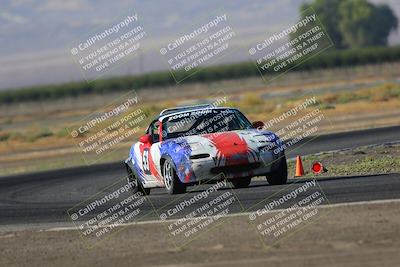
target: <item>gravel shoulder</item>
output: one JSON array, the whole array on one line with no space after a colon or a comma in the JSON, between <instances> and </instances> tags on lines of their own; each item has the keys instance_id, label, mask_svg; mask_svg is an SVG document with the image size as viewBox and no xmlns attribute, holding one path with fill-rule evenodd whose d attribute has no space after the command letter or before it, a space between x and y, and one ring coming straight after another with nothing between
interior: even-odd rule
<instances>
[{"instance_id":1,"label":"gravel shoulder","mask_svg":"<svg viewBox=\"0 0 400 267\"><path fill-rule=\"evenodd\" d=\"M349 149L326 152L310 155L303 156L302 161L305 172L305 177L313 177L314 175L311 170L313 163L317 161L322 163L327 170L328 171L317 176L339 176L362 175L368 175L400 172L400 142L392 142L394 143L377 145L363 146ZM292 160L288 162L289 177L294 177L296 162Z\"/></svg>"}]
</instances>

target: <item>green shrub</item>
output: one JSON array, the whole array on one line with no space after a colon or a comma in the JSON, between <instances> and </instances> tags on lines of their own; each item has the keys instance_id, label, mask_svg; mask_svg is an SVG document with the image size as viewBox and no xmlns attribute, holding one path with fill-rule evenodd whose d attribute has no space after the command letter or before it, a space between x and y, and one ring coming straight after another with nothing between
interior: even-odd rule
<instances>
[{"instance_id":1,"label":"green shrub","mask_svg":"<svg viewBox=\"0 0 400 267\"><path fill-rule=\"evenodd\" d=\"M0 142L6 141L10 138L10 134L6 132L2 132L1 134L0 132Z\"/></svg>"}]
</instances>

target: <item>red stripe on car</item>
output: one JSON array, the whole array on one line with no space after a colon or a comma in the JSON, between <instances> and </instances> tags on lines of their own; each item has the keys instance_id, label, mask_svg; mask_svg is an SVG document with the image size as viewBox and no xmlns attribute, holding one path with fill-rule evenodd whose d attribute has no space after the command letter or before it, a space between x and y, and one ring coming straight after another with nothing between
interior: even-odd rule
<instances>
[{"instance_id":1,"label":"red stripe on car","mask_svg":"<svg viewBox=\"0 0 400 267\"><path fill-rule=\"evenodd\" d=\"M249 163L248 155L249 151L249 148L245 140L240 137L237 133L233 132L225 132L221 133L206 134L202 136L209 139L212 144L216 147L217 150L218 166L221 159L225 158L225 165L229 166L230 165L245 164Z\"/></svg>"}]
</instances>

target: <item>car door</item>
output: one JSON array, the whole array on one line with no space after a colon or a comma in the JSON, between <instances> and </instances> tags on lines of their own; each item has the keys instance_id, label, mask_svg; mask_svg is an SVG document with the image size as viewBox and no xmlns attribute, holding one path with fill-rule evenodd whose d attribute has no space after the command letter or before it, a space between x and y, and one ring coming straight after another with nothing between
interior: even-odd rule
<instances>
[{"instance_id":1,"label":"car door","mask_svg":"<svg viewBox=\"0 0 400 267\"><path fill-rule=\"evenodd\" d=\"M142 151L142 167L143 171L146 176L146 180L155 182L159 185L163 185L159 164L160 160L159 150L160 140L160 122L157 120L152 122L146 132L146 134L150 134L152 142L150 143L143 144Z\"/></svg>"}]
</instances>

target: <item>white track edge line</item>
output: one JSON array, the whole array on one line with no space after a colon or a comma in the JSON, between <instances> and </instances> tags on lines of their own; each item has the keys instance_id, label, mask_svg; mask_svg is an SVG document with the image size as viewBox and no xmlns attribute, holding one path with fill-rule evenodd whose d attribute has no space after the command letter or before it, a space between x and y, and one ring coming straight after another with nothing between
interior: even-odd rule
<instances>
[{"instance_id":1,"label":"white track edge line","mask_svg":"<svg viewBox=\"0 0 400 267\"><path fill-rule=\"evenodd\" d=\"M321 205L317 208L330 208L352 206L372 204L376 204L395 203L400 202L400 199L387 199L385 200L380 200L362 201L354 202L340 203ZM181 217L177 219L165 220L153 220L137 222L125 223L118 226L119 227L123 227L133 225L151 224L172 223L182 219ZM50 232L55 231L63 231L76 230L78 227L57 227L51 228L45 230ZM246 212L230 214L221 217L230 217L247 216L255 212L253 211L249 212ZM280 212L286 209L277 209L270 212ZM104 225L103 227L108 227L108 225ZM190 219L196 219L195 217ZM39 230L39 231L43 231L43 230Z\"/></svg>"}]
</instances>

